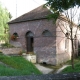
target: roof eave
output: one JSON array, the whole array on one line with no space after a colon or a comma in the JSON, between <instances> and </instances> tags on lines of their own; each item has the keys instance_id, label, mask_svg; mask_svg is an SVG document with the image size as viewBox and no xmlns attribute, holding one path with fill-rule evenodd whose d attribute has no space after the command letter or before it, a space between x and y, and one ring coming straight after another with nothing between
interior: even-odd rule
<instances>
[{"instance_id":1,"label":"roof eave","mask_svg":"<svg viewBox=\"0 0 80 80\"><path fill-rule=\"evenodd\" d=\"M44 18L39 18L26 20L19 21L13 22L8 22L8 24L11 24L24 22L32 21L44 19L47 19L47 17L42 17Z\"/></svg>"}]
</instances>

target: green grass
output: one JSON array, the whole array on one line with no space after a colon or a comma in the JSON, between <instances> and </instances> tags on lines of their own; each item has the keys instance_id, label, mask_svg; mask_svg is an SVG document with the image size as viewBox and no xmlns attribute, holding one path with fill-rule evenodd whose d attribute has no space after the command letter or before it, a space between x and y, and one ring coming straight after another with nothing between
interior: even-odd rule
<instances>
[{"instance_id":1,"label":"green grass","mask_svg":"<svg viewBox=\"0 0 80 80\"><path fill-rule=\"evenodd\" d=\"M3 65L0 64L0 76L4 75L5 76L19 75L24 75L37 74L41 74L41 72L30 62L26 60L21 56L9 56L11 57L1 54L0 52L0 61L8 65L11 66L9 67L7 67ZM11 67L13 67L11 68L10 67Z\"/></svg>"},{"instance_id":2,"label":"green grass","mask_svg":"<svg viewBox=\"0 0 80 80\"><path fill-rule=\"evenodd\" d=\"M10 68L0 64L0 76L11 76L22 75L20 70Z\"/></svg>"},{"instance_id":3,"label":"green grass","mask_svg":"<svg viewBox=\"0 0 80 80\"><path fill-rule=\"evenodd\" d=\"M61 72L64 73L71 73L76 72L80 72L80 57L78 57L78 58L74 60L74 69L72 69L72 66L70 66L66 68ZM67 64L71 64L71 61L68 61Z\"/></svg>"}]
</instances>

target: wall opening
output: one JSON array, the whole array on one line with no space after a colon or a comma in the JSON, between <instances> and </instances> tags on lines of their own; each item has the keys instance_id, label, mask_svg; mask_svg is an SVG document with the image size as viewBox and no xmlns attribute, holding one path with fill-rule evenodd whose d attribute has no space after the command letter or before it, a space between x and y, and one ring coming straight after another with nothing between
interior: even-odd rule
<instances>
[{"instance_id":1,"label":"wall opening","mask_svg":"<svg viewBox=\"0 0 80 80\"><path fill-rule=\"evenodd\" d=\"M52 36L51 32L47 30L44 30L42 34L45 38L46 37Z\"/></svg>"},{"instance_id":2,"label":"wall opening","mask_svg":"<svg viewBox=\"0 0 80 80\"><path fill-rule=\"evenodd\" d=\"M17 34L16 32L12 34L15 35L17 37L19 37L18 33Z\"/></svg>"},{"instance_id":3,"label":"wall opening","mask_svg":"<svg viewBox=\"0 0 80 80\"><path fill-rule=\"evenodd\" d=\"M16 41L19 36L18 33L17 34L16 32L12 34L11 39L11 40Z\"/></svg>"},{"instance_id":4,"label":"wall opening","mask_svg":"<svg viewBox=\"0 0 80 80\"><path fill-rule=\"evenodd\" d=\"M34 42L33 33L30 31L29 30L26 34L26 44L27 52L33 52L34 46L33 48Z\"/></svg>"}]
</instances>

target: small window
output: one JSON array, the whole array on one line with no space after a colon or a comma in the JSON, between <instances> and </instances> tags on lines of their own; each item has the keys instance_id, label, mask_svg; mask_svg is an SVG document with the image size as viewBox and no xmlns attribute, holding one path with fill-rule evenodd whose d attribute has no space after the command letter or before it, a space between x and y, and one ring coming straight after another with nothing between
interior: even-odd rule
<instances>
[{"instance_id":1,"label":"small window","mask_svg":"<svg viewBox=\"0 0 80 80\"><path fill-rule=\"evenodd\" d=\"M52 36L52 35L48 30L44 30L46 31L43 31L42 35L47 37L48 36Z\"/></svg>"},{"instance_id":2,"label":"small window","mask_svg":"<svg viewBox=\"0 0 80 80\"><path fill-rule=\"evenodd\" d=\"M18 34L19 33L14 32L16 33L13 33L14 36L19 37Z\"/></svg>"},{"instance_id":3,"label":"small window","mask_svg":"<svg viewBox=\"0 0 80 80\"><path fill-rule=\"evenodd\" d=\"M12 34L14 35L11 36L11 40L17 40L18 36L19 37L17 33L16 32Z\"/></svg>"}]
</instances>

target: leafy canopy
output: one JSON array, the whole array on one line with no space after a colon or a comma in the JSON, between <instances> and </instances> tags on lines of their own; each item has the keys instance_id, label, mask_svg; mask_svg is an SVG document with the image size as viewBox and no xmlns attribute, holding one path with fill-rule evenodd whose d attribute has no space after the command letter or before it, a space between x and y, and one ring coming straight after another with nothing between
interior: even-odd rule
<instances>
[{"instance_id":1,"label":"leafy canopy","mask_svg":"<svg viewBox=\"0 0 80 80\"><path fill-rule=\"evenodd\" d=\"M45 4L51 8L51 9L62 12L63 11L73 7L77 5L80 6L80 0L46 0L47 2L47 4Z\"/></svg>"},{"instance_id":2,"label":"leafy canopy","mask_svg":"<svg viewBox=\"0 0 80 80\"><path fill-rule=\"evenodd\" d=\"M53 13L51 15L50 14L48 18L52 19L51 18L53 19L53 17L55 22L60 14L61 13L63 13L68 10L72 8L75 8L77 6L78 9L80 5L80 0L45 0L48 2L44 5L48 6ZM70 15L74 15L75 10L73 10L73 14Z\"/></svg>"}]
</instances>

